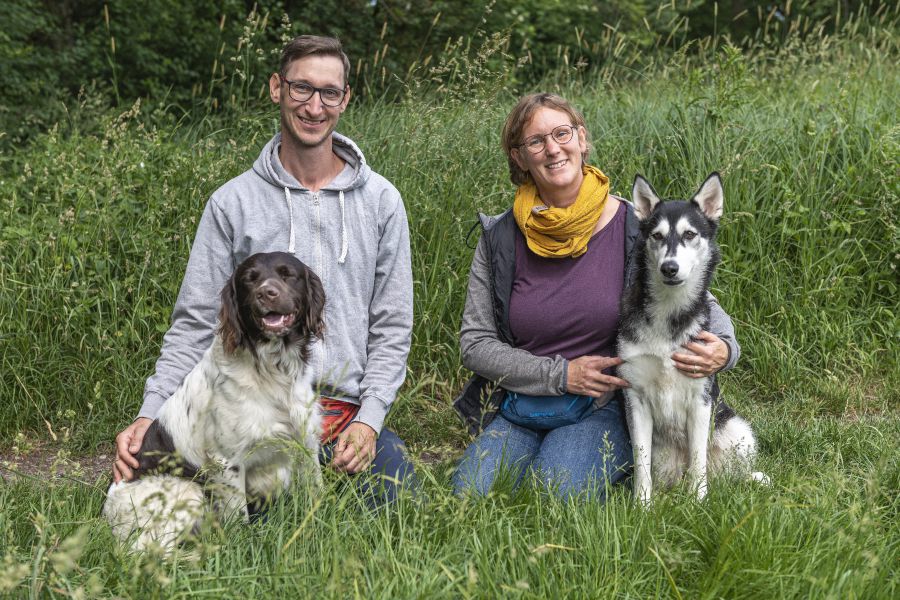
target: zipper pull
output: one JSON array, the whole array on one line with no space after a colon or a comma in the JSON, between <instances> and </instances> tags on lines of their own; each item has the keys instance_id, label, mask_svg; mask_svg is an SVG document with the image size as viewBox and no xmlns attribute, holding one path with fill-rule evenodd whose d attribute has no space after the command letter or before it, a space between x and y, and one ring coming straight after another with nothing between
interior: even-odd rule
<instances>
[{"instance_id":1,"label":"zipper pull","mask_svg":"<svg viewBox=\"0 0 900 600\"><path fill-rule=\"evenodd\" d=\"M315 192L314 191L313 196L314 205L319 205L319 192Z\"/></svg>"}]
</instances>

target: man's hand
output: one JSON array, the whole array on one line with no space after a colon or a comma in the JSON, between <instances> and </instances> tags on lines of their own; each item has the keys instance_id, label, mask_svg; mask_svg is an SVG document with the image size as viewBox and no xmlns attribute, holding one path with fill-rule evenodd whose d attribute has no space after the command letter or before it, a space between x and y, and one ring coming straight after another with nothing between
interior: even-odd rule
<instances>
[{"instance_id":1,"label":"man's hand","mask_svg":"<svg viewBox=\"0 0 900 600\"><path fill-rule=\"evenodd\" d=\"M133 478L133 470L140 466L138 461L135 457L141 446L145 433L154 420L142 417L137 419L129 426L116 436L116 459L113 466L113 476L116 483L122 480L128 481Z\"/></svg>"},{"instance_id":2,"label":"man's hand","mask_svg":"<svg viewBox=\"0 0 900 600\"><path fill-rule=\"evenodd\" d=\"M567 371L567 392L576 394L599 397L607 392L629 387L629 383L625 380L611 375L602 374L602 370L611 367L621 365L624 361L617 357L592 356L588 355L569 361Z\"/></svg>"},{"instance_id":3,"label":"man's hand","mask_svg":"<svg viewBox=\"0 0 900 600\"><path fill-rule=\"evenodd\" d=\"M729 350L727 345L715 335L707 331L701 331L696 337L696 341L692 341L682 346L686 351L672 354L672 358L676 366L685 376L693 378L700 378L709 376L721 370L727 362L729 357Z\"/></svg>"},{"instance_id":4,"label":"man's hand","mask_svg":"<svg viewBox=\"0 0 900 600\"><path fill-rule=\"evenodd\" d=\"M353 422L342 432L338 436L334 449L331 465L335 470L352 474L359 473L370 466L375 456L377 433L369 426L360 422Z\"/></svg>"}]
</instances>

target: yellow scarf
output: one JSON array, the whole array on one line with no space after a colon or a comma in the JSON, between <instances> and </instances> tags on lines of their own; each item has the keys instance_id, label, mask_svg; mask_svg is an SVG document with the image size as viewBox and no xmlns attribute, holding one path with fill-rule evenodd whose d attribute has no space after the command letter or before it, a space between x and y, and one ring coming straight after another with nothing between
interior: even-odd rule
<instances>
[{"instance_id":1,"label":"yellow scarf","mask_svg":"<svg viewBox=\"0 0 900 600\"><path fill-rule=\"evenodd\" d=\"M517 188L513 208L514 217L520 229L526 238L529 249L539 256L552 258L567 257L577 257L586 252L588 242L604 208L609 192L609 178L595 167L586 165L582 169L584 176L576 201L566 208L549 207L542 203L534 183L530 181Z\"/></svg>"}]
</instances>

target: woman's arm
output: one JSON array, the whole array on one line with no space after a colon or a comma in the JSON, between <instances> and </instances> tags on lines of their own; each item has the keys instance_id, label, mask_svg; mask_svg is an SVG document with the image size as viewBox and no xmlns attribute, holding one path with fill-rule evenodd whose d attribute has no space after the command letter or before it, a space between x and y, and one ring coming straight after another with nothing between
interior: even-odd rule
<instances>
[{"instance_id":1,"label":"woman's arm","mask_svg":"<svg viewBox=\"0 0 900 600\"><path fill-rule=\"evenodd\" d=\"M710 311L710 320L707 331L702 331L695 340L685 344L683 352L676 352L672 356L675 366L687 376L694 378L710 376L718 372L732 368L740 357L740 347L735 337L734 328L731 318L724 311L712 294L707 293L707 301Z\"/></svg>"},{"instance_id":2,"label":"woman's arm","mask_svg":"<svg viewBox=\"0 0 900 600\"><path fill-rule=\"evenodd\" d=\"M734 367L739 359L741 350L736 338L734 327L731 317L724 311L716 299L711 293L707 292L707 303L710 309L710 320L708 331L718 337L727 346L729 355L727 361L719 370L728 370Z\"/></svg>"},{"instance_id":3,"label":"woman's arm","mask_svg":"<svg viewBox=\"0 0 900 600\"><path fill-rule=\"evenodd\" d=\"M566 392L566 377L568 361L558 355L552 358L535 356L530 352L512 347L499 339L493 309L487 242L482 236L477 246L470 270L466 302L460 332L460 345L462 361L465 367L511 391L535 395L560 395Z\"/></svg>"}]
</instances>

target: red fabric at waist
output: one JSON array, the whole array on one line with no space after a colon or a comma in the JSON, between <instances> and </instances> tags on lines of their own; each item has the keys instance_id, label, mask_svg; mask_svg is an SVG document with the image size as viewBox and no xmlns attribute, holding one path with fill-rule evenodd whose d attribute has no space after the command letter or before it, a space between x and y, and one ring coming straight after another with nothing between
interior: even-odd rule
<instances>
[{"instance_id":1,"label":"red fabric at waist","mask_svg":"<svg viewBox=\"0 0 900 600\"><path fill-rule=\"evenodd\" d=\"M321 440L322 444L327 444L333 441L342 430L354 419L358 412L360 407L353 403L325 397L321 397L319 402L322 410L322 431Z\"/></svg>"}]
</instances>

